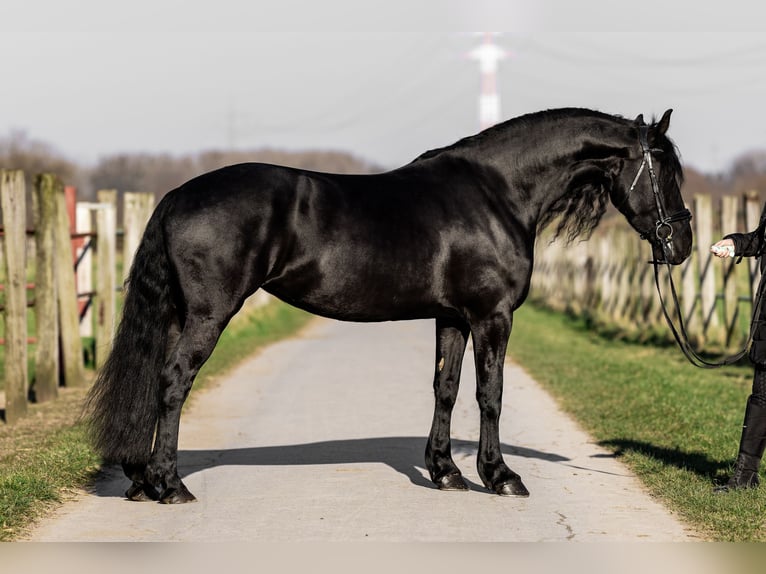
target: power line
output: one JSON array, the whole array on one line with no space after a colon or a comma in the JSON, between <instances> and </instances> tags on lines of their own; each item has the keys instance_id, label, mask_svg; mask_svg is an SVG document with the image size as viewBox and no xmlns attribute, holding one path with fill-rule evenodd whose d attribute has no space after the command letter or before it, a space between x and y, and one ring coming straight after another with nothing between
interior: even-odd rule
<instances>
[{"instance_id":1,"label":"power line","mask_svg":"<svg viewBox=\"0 0 766 574\"><path fill-rule=\"evenodd\" d=\"M624 65L658 67L692 67L717 65L734 66L750 66L754 64L762 66L766 52L766 44L760 43L748 46L716 51L700 55L681 57L668 53L656 56L648 55L646 51L637 52L620 49L620 45L611 46L606 53L601 47L593 49L600 50L597 54L571 50L575 46L581 49L585 47L582 43L567 43L566 50L559 49L550 44L540 42L538 38L525 38L519 41L524 49L530 52L566 63L575 65L616 66ZM626 39L630 39L631 35L621 36L623 47ZM647 40L641 35L642 43Z\"/></svg>"},{"instance_id":2,"label":"power line","mask_svg":"<svg viewBox=\"0 0 766 574\"><path fill-rule=\"evenodd\" d=\"M333 106L314 111L308 116L287 121L271 122L262 119L250 120L239 125L237 129L238 133L245 136L255 133L316 132L341 130L367 120L379 112L386 112L396 108L397 103L411 98L412 94L421 92L438 76L444 73L454 64L448 60L439 66L426 68L427 72L417 76L415 80L401 86L394 81L398 80L400 63L395 70L390 62L383 67L383 72L376 70L373 80L382 82L378 90L384 90L387 97L381 98L369 99L361 105L339 112L337 99ZM355 89L342 95L342 102L363 102L363 96L376 88L374 83L357 81L353 85ZM420 56L411 53L413 57L422 58L422 53L431 53L440 47L441 37L419 52ZM384 77L392 77L393 81L383 82ZM385 73L390 71L398 72L392 76Z\"/></svg>"}]
</instances>

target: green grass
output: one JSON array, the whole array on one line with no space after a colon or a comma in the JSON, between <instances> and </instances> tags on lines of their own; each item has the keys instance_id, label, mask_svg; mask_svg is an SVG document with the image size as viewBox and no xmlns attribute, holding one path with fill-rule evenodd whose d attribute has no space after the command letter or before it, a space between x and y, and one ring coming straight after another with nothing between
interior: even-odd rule
<instances>
[{"instance_id":1,"label":"green grass","mask_svg":"<svg viewBox=\"0 0 766 574\"><path fill-rule=\"evenodd\" d=\"M60 501L68 491L87 483L98 468L98 459L89 446L82 425L73 425L56 430L45 437L37 437L34 444L28 443L2 458L2 469L0 477L0 541L12 540L33 519L38 516L53 503Z\"/></svg>"},{"instance_id":2,"label":"green grass","mask_svg":"<svg viewBox=\"0 0 766 574\"><path fill-rule=\"evenodd\" d=\"M527 304L516 313L509 351L511 356L556 397L563 409L572 414L599 443L615 452L633 469L649 490L705 538L723 541L766 541L766 489L714 495L711 488L729 474L737 449L746 399L750 391L752 370L746 366L734 366L718 370L701 370L690 365L675 347L651 347L604 337L588 329L586 323Z\"/></svg>"},{"instance_id":3,"label":"green grass","mask_svg":"<svg viewBox=\"0 0 766 574\"><path fill-rule=\"evenodd\" d=\"M31 404L28 416L14 426L0 425L0 541L16 540L38 517L43 515L54 505L65 499L68 493L87 486L98 473L100 461L89 445L83 423L78 420L86 389L61 389L59 399L43 404ZM278 301L264 307L239 313L223 334L213 354L199 374L194 386L196 392L266 344L293 334L312 316Z\"/></svg>"}]
</instances>

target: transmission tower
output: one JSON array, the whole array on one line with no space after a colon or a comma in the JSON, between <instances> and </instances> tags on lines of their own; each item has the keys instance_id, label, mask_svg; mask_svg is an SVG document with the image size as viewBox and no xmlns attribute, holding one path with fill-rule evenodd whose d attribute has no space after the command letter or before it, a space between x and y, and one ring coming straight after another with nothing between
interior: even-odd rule
<instances>
[{"instance_id":1,"label":"transmission tower","mask_svg":"<svg viewBox=\"0 0 766 574\"><path fill-rule=\"evenodd\" d=\"M469 52L468 57L478 61L481 74L481 89L479 99L479 123L481 131L499 122L501 118L501 105L500 98L497 88L497 74L500 61L507 57L507 52L493 42L497 33L485 32L483 36L483 43Z\"/></svg>"}]
</instances>

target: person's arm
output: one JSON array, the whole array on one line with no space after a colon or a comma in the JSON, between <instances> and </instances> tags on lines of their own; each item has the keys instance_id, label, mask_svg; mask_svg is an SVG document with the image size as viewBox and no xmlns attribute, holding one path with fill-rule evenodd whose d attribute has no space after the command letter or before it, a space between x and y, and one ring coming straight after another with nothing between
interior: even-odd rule
<instances>
[{"instance_id":1,"label":"person's arm","mask_svg":"<svg viewBox=\"0 0 766 574\"><path fill-rule=\"evenodd\" d=\"M763 240L762 233L758 229L749 233L734 233L725 236L723 241L730 240L733 244L735 251L733 255L747 257L758 255Z\"/></svg>"},{"instance_id":2,"label":"person's arm","mask_svg":"<svg viewBox=\"0 0 766 574\"><path fill-rule=\"evenodd\" d=\"M710 250L714 255L720 258L733 257L745 257L757 255L762 241L761 234L756 231L749 233L735 233L727 235L724 238L713 245Z\"/></svg>"}]
</instances>

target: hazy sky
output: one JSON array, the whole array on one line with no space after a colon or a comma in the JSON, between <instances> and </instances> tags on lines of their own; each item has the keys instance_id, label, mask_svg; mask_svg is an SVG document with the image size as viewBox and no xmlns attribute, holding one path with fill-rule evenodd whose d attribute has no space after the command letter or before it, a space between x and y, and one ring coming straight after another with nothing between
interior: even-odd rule
<instances>
[{"instance_id":1,"label":"hazy sky","mask_svg":"<svg viewBox=\"0 0 766 574\"><path fill-rule=\"evenodd\" d=\"M213 148L343 149L389 168L400 165L427 149L444 145L478 130L479 65L464 55L481 41L468 30L506 30L496 41L511 53L500 65L499 85L504 119L550 107L581 106L631 117L642 113L648 118L674 108L671 131L686 164L711 172L723 169L742 151L766 148L766 120L761 112L766 96L766 3L754 1L697 2L592 0L527 1L317 0L219 0L212 2L169 0L4 0L0 8L0 138L18 130L50 144L72 160L90 164L108 153L144 151L181 153Z\"/></svg>"}]
</instances>

